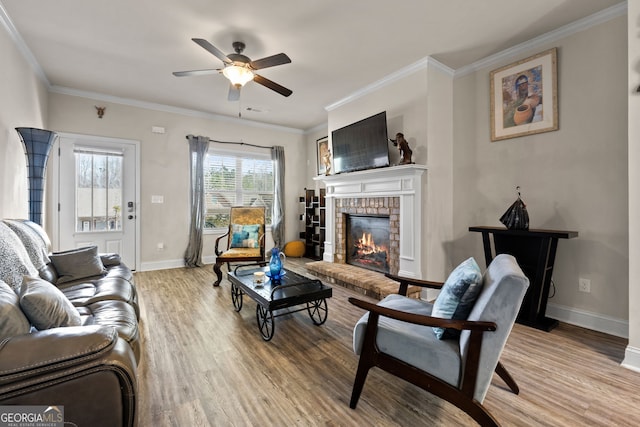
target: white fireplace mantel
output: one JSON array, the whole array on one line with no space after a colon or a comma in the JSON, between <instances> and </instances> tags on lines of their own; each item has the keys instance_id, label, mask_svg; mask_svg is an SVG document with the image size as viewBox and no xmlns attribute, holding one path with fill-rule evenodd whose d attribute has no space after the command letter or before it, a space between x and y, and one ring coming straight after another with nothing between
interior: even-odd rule
<instances>
[{"instance_id":1,"label":"white fireplace mantel","mask_svg":"<svg viewBox=\"0 0 640 427\"><path fill-rule=\"evenodd\" d=\"M325 222L326 234L324 248L323 261L334 262L336 233L335 226L335 199L345 198L400 197L400 233L399 268L398 275L421 279L423 275L421 258L423 253L423 239L422 226L424 217L423 208L423 203L426 198L426 183L423 176L428 169L423 165L409 164L334 175L320 176L313 179L323 183L326 187L326 218Z\"/></svg>"}]
</instances>

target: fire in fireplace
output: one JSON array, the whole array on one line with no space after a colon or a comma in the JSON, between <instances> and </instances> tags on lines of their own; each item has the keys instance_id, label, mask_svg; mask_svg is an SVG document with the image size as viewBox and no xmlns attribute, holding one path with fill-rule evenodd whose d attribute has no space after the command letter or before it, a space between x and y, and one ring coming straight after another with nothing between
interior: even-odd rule
<instances>
[{"instance_id":1,"label":"fire in fireplace","mask_svg":"<svg viewBox=\"0 0 640 427\"><path fill-rule=\"evenodd\" d=\"M389 253L390 241L389 216L347 215L346 222L346 263L385 273L389 272Z\"/></svg>"}]
</instances>

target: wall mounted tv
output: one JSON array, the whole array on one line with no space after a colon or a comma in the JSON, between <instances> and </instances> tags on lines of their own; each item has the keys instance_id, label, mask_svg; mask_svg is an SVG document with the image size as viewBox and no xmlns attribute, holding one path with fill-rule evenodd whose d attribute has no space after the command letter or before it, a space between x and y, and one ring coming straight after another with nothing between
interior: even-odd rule
<instances>
[{"instance_id":1,"label":"wall mounted tv","mask_svg":"<svg viewBox=\"0 0 640 427\"><path fill-rule=\"evenodd\" d=\"M386 111L377 114L336 130L332 131L333 167L334 174L389 166L389 157L387 132Z\"/></svg>"}]
</instances>

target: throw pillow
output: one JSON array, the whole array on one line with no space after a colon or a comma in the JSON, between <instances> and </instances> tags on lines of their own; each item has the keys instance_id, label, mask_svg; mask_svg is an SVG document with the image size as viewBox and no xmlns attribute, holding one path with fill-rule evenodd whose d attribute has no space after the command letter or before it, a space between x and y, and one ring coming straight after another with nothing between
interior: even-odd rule
<instances>
[{"instance_id":1,"label":"throw pillow","mask_svg":"<svg viewBox=\"0 0 640 427\"><path fill-rule=\"evenodd\" d=\"M441 290L439 295L433 305L432 316L442 318L460 320L467 318L480 292L482 285L482 274L480 269L474 258L472 257L463 262L454 269L447 279ZM448 328L434 327L433 330L438 339L456 338L460 336L460 331Z\"/></svg>"},{"instance_id":2,"label":"throw pillow","mask_svg":"<svg viewBox=\"0 0 640 427\"><path fill-rule=\"evenodd\" d=\"M260 225L258 224L245 225L239 224L232 224L232 239L230 247L233 248L259 248L259 235Z\"/></svg>"},{"instance_id":3,"label":"throw pillow","mask_svg":"<svg viewBox=\"0 0 640 427\"><path fill-rule=\"evenodd\" d=\"M39 330L44 330L57 327L72 326L77 326L81 325L81 317L78 311L60 290L52 284L44 280L37 277L24 276L20 294L20 306L28 319L35 328Z\"/></svg>"},{"instance_id":4,"label":"throw pillow","mask_svg":"<svg viewBox=\"0 0 640 427\"><path fill-rule=\"evenodd\" d=\"M21 240L35 268L39 270L44 266L50 262L48 255L48 248L46 244L38 234L31 226L24 222L19 220L12 220L6 219L2 222L7 225Z\"/></svg>"},{"instance_id":5,"label":"throw pillow","mask_svg":"<svg viewBox=\"0 0 640 427\"><path fill-rule=\"evenodd\" d=\"M68 282L93 276L98 276L107 272L97 251L97 246L91 246L62 252L54 253L50 255L51 261L57 272L58 276L56 284L62 284Z\"/></svg>"},{"instance_id":6,"label":"throw pillow","mask_svg":"<svg viewBox=\"0 0 640 427\"><path fill-rule=\"evenodd\" d=\"M0 222L0 261L0 278L18 293L22 282L23 275L38 276L38 271L31 261L25 248L18 236L4 222Z\"/></svg>"},{"instance_id":7,"label":"throw pillow","mask_svg":"<svg viewBox=\"0 0 640 427\"><path fill-rule=\"evenodd\" d=\"M28 333L30 329L29 321L20 308L18 296L11 287L4 282L0 280L0 341L13 336Z\"/></svg>"}]
</instances>

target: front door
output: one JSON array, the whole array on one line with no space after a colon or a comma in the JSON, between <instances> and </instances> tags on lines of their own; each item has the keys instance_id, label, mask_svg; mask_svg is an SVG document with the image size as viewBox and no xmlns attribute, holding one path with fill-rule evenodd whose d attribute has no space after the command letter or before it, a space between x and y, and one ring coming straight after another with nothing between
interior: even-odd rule
<instances>
[{"instance_id":1,"label":"front door","mask_svg":"<svg viewBox=\"0 0 640 427\"><path fill-rule=\"evenodd\" d=\"M97 245L100 253L118 253L126 265L135 270L137 263L137 208L138 204L137 189L138 142L134 141L110 138L60 133L59 141L58 189L57 240L54 245L58 251L93 245Z\"/></svg>"}]
</instances>

